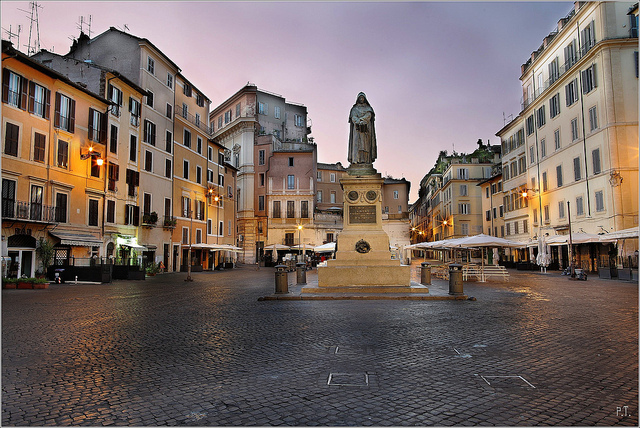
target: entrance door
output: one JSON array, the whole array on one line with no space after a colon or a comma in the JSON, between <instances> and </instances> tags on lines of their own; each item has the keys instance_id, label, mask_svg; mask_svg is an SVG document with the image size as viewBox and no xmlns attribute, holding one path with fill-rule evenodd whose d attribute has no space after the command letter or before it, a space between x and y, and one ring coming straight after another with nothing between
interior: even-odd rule
<instances>
[{"instance_id":1,"label":"entrance door","mask_svg":"<svg viewBox=\"0 0 640 428\"><path fill-rule=\"evenodd\" d=\"M33 262L32 264L33 256L33 251L22 251L22 258L21 267L20 272L21 270L21 276L32 277L34 276L32 271L33 267Z\"/></svg>"},{"instance_id":2,"label":"entrance door","mask_svg":"<svg viewBox=\"0 0 640 428\"><path fill-rule=\"evenodd\" d=\"M178 268L178 263L179 247L178 245L174 245L173 250L173 264L172 268L174 272L176 272Z\"/></svg>"},{"instance_id":3,"label":"entrance door","mask_svg":"<svg viewBox=\"0 0 640 428\"><path fill-rule=\"evenodd\" d=\"M20 253L17 251L9 251L8 256L10 259L8 270L8 274L9 278L17 278L20 270Z\"/></svg>"},{"instance_id":4,"label":"entrance door","mask_svg":"<svg viewBox=\"0 0 640 428\"><path fill-rule=\"evenodd\" d=\"M169 256L170 248L169 244L164 244L163 249L163 263L166 269L168 270L169 262Z\"/></svg>"}]
</instances>

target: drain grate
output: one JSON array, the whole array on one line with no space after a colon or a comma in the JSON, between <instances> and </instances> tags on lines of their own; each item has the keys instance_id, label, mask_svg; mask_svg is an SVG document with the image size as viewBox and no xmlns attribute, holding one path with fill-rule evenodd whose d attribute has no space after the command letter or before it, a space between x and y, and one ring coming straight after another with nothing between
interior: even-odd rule
<instances>
[{"instance_id":1,"label":"drain grate","mask_svg":"<svg viewBox=\"0 0 640 428\"><path fill-rule=\"evenodd\" d=\"M525 379L524 377L517 375L510 376L479 376L490 386L496 388L511 388L518 387L531 388L535 389L536 387Z\"/></svg>"},{"instance_id":2,"label":"drain grate","mask_svg":"<svg viewBox=\"0 0 640 428\"><path fill-rule=\"evenodd\" d=\"M369 386L369 377L367 373L330 373L328 378L327 385L334 386L366 387Z\"/></svg>"}]
</instances>

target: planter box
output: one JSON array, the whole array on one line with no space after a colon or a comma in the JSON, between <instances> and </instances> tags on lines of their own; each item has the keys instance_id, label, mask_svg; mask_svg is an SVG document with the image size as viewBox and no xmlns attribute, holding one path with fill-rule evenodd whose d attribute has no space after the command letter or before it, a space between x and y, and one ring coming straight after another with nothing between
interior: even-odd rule
<instances>
[{"instance_id":1,"label":"planter box","mask_svg":"<svg viewBox=\"0 0 640 428\"><path fill-rule=\"evenodd\" d=\"M29 282L21 282L17 283L17 289L33 289L33 284Z\"/></svg>"},{"instance_id":2,"label":"planter box","mask_svg":"<svg viewBox=\"0 0 640 428\"><path fill-rule=\"evenodd\" d=\"M3 288L6 289L16 289L16 283L3 283Z\"/></svg>"},{"instance_id":3,"label":"planter box","mask_svg":"<svg viewBox=\"0 0 640 428\"><path fill-rule=\"evenodd\" d=\"M34 283L33 286L34 289L47 289L49 287L49 283Z\"/></svg>"}]
</instances>

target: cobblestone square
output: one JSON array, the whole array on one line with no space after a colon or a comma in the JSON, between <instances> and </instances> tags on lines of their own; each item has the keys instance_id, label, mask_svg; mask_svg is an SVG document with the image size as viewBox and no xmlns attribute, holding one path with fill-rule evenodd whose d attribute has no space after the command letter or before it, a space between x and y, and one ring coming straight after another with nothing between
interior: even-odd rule
<instances>
[{"instance_id":1,"label":"cobblestone square","mask_svg":"<svg viewBox=\"0 0 640 428\"><path fill-rule=\"evenodd\" d=\"M117 281L111 284L52 285L46 290L2 290L2 425L154 426L159 425L228 426L414 426L497 425L501 426L638 425L638 283L590 278L586 282L570 280L558 273L511 272L510 281L467 282L464 292L478 301L338 300L258 301L274 291L274 269L245 266L232 270L193 274L194 282L184 282L185 274L163 274L140 281ZM434 280L430 290L445 293L447 282ZM289 273L289 284L296 283L295 273ZM311 281L317 275L314 269L306 274Z\"/></svg>"}]
</instances>

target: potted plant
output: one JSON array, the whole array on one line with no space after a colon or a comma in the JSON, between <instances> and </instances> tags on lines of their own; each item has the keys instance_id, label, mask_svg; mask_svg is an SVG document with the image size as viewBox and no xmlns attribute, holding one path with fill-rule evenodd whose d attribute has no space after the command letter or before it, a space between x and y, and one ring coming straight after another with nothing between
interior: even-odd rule
<instances>
[{"instance_id":1,"label":"potted plant","mask_svg":"<svg viewBox=\"0 0 640 428\"><path fill-rule=\"evenodd\" d=\"M49 285L49 281L45 278L33 278L32 284L34 289L47 289Z\"/></svg>"},{"instance_id":2,"label":"potted plant","mask_svg":"<svg viewBox=\"0 0 640 428\"><path fill-rule=\"evenodd\" d=\"M153 213L143 215L143 223L150 224L156 224L158 219L158 216L156 212L151 212Z\"/></svg>"},{"instance_id":3,"label":"potted plant","mask_svg":"<svg viewBox=\"0 0 640 428\"><path fill-rule=\"evenodd\" d=\"M175 227L177 223L176 219L166 218L163 223L163 227L171 228Z\"/></svg>"},{"instance_id":4,"label":"potted plant","mask_svg":"<svg viewBox=\"0 0 640 428\"><path fill-rule=\"evenodd\" d=\"M153 263L149 265L148 265L146 269L146 274L150 276L154 276L159 272L159 268L157 264Z\"/></svg>"},{"instance_id":5,"label":"potted plant","mask_svg":"<svg viewBox=\"0 0 640 428\"><path fill-rule=\"evenodd\" d=\"M49 267L54 256L54 246L52 242L41 237L40 237L37 243L36 250L36 255L42 264L42 268L43 276L46 276Z\"/></svg>"},{"instance_id":6,"label":"potted plant","mask_svg":"<svg viewBox=\"0 0 640 428\"><path fill-rule=\"evenodd\" d=\"M16 289L18 280L17 278L2 278L3 288L8 289Z\"/></svg>"}]
</instances>

